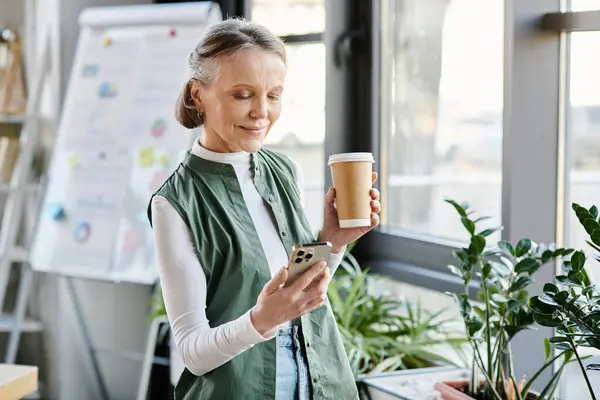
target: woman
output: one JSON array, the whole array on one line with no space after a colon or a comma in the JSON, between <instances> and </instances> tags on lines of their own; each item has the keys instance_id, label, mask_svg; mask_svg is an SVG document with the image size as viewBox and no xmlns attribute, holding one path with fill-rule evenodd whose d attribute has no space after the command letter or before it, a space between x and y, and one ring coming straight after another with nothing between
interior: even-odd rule
<instances>
[{"instance_id":1,"label":"woman","mask_svg":"<svg viewBox=\"0 0 600 400\"><path fill-rule=\"evenodd\" d=\"M279 117L286 70L286 54L283 42L263 27L243 20L230 19L211 26L190 56L193 77L184 87L177 104L177 119L185 128L205 127L203 132L178 168L154 195L149 208L165 305L175 342L186 366L175 390L176 399L354 399L358 397L353 377L333 315L326 301L327 284L343 256L345 246L379 223L379 193L372 188L372 227L340 230L334 204L335 192L331 188L325 197L324 224L317 237L312 234L302 207L303 180L301 170L288 157L263 148L263 141ZM331 241L334 251L328 262L314 265L292 285L285 286L289 253L293 244L316 241Z\"/></svg>"}]
</instances>

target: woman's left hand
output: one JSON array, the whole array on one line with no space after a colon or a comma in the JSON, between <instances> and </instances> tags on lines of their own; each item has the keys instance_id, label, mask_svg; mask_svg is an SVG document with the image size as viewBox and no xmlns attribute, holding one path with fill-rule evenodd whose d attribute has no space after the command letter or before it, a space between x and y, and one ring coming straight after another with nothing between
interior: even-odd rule
<instances>
[{"instance_id":1,"label":"woman's left hand","mask_svg":"<svg viewBox=\"0 0 600 400\"><path fill-rule=\"evenodd\" d=\"M329 241L332 245L332 253L338 253L348 244L353 242L378 225L380 221L379 216L381 209L381 205L379 201L380 195L379 191L372 187L370 191L371 199L371 226L367 227L348 228L340 229L337 211L335 204L335 188L330 188L325 197L325 203L323 227L319 234L318 241ZM372 172L372 183L375 183L377 179L377 172Z\"/></svg>"}]
</instances>

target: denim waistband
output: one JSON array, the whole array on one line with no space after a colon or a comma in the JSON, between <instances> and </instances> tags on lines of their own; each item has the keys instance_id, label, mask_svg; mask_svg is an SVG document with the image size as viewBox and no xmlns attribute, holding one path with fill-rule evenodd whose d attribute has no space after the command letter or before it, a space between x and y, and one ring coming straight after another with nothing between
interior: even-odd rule
<instances>
[{"instance_id":1,"label":"denim waistband","mask_svg":"<svg viewBox=\"0 0 600 400\"><path fill-rule=\"evenodd\" d=\"M291 327L283 328L278 330L277 335L277 347L283 347L294 348L299 346L301 334L301 326L293 326Z\"/></svg>"}]
</instances>

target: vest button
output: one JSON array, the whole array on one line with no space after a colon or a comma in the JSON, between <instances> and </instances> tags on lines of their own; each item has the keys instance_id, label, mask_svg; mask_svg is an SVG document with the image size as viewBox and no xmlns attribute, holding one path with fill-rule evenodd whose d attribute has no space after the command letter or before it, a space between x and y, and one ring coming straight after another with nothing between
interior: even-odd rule
<instances>
[{"instance_id":1,"label":"vest button","mask_svg":"<svg viewBox=\"0 0 600 400\"><path fill-rule=\"evenodd\" d=\"M306 345L307 347L311 347L311 343L308 341L307 340Z\"/></svg>"},{"instance_id":2,"label":"vest button","mask_svg":"<svg viewBox=\"0 0 600 400\"><path fill-rule=\"evenodd\" d=\"M287 232L285 231L283 231L281 232L282 236L286 236L287 234Z\"/></svg>"},{"instance_id":3,"label":"vest button","mask_svg":"<svg viewBox=\"0 0 600 400\"><path fill-rule=\"evenodd\" d=\"M272 196L271 195L268 199L269 202L273 203L274 201L274 197Z\"/></svg>"}]
</instances>

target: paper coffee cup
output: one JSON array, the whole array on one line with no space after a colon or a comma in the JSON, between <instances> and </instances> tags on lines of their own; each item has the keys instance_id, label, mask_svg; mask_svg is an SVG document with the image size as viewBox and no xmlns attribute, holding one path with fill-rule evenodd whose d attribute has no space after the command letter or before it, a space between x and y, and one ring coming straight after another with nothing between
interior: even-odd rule
<instances>
[{"instance_id":1,"label":"paper coffee cup","mask_svg":"<svg viewBox=\"0 0 600 400\"><path fill-rule=\"evenodd\" d=\"M336 203L338 214L340 228L365 227L371 226L371 202L370 190L372 186L372 165L374 161L372 153L355 152L353 153L345 153L330 155L328 162L332 175L333 185L336 191Z\"/></svg>"}]
</instances>

